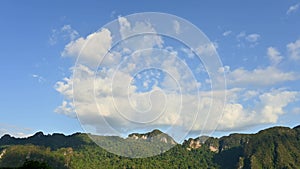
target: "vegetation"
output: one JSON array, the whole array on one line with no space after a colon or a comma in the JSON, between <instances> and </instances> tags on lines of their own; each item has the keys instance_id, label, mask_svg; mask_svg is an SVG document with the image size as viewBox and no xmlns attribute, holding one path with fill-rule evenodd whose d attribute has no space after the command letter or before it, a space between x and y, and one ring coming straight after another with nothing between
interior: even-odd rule
<instances>
[{"instance_id":1,"label":"vegetation","mask_svg":"<svg viewBox=\"0 0 300 169\"><path fill-rule=\"evenodd\" d=\"M139 134L135 133L130 135L126 142L123 141L120 145L124 151L132 152L131 148L138 148L140 151L153 152L155 148L148 142L154 142L157 147L166 144L172 144L173 148L159 155L146 158L129 158L116 155L109 152L96 145L86 134L76 133L70 136L65 136L61 134L45 135L40 132L30 137L21 139L12 137L8 135L3 136L0 140L0 168L43 168L47 169L52 168L60 168L65 169L70 168L75 169L90 168L88 169L109 168L123 168L127 169L140 168L195 168L199 169L204 168L222 168L258 169L262 168L287 169L300 168L300 125L292 129L285 127L276 127L264 130L256 134L249 135L243 134L233 134L219 138L207 138L201 137L187 140L182 144L174 144L171 138L168 137L169 143L160 138L168 136L157 130L144 134ZM102 136L97 139L105 144L115 144L114 141L121 141L125 139L117 137L106 137ZM191 143L195 144L198 140L201 146L190 148ZM156 137L160 135L159 139L152 139ZM144 142L140 141L143 136ZM216 147L216 152L212 148ZM130 146L134 144L137 146Z\"/></svg>"}]
</instances>

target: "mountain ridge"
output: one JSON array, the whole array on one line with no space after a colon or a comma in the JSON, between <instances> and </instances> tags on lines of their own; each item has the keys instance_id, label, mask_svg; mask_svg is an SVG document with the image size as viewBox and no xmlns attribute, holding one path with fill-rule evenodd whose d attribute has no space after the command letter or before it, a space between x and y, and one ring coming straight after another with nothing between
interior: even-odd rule
<instances>
[{"instance_id":1,"label":"mountain ridge","mask_svg":"<svg viewBox=\"0 0 300 169\"><path fill-rule=\"evenodd\" d=\"M164 153L151 157L133 159L119 156L108 152L94 143L86 133L75 133L71 135L67 135L56 133L45 135L41 132L38 132L32 136L25 138L16 138L6 134L0 138L0 167L17 167L27 160L35 160L48 163L53 168L130 168L213 168L223 168L227 169L237 168L242 169L255 168L300 168L300 125L293 128L278 126L262 130L254 134L241 134L235 133L218 138L203 136L187 139L181 144L173 144L169 141L165 142L163 138L170 139L171 137L157 129L147 133L134 133L130 134L124 139L135 145L140 141L151 142L157 144L160 142L163 144L172 145L172 148ZM149 147L147 143L146 146L140 146L141 152L151 151L153 147ZM116 137L112 137L117 140L124 138ZM127 144L121 144L126 148ZM100 140L106 136L102 136Z\"/></svg>"}]
</instances>

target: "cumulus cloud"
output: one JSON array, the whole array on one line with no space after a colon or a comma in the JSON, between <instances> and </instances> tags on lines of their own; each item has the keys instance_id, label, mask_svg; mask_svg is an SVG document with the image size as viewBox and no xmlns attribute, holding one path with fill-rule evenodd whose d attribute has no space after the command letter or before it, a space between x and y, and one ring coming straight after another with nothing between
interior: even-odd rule
<instances>
[{"instance_id":1,"label":"cumulus cloud","mask_svg":"<svg viewBox=\"0 0 300 169\"><path fill-rule=\"evenodd\" d=\"M286 13L288 15L295 12L299 9L300 3L290 6Z\"/></svg>"},{"instance_id":2,"label":"cumulus cloud","mask_svg":"<svg viewBox=\"0 0 300 169\"><path fill-rule=\"evenodd\" d=\"M58 92L65 96L65 99L55 112L73 117L75 111L82 124L86 127L91 128L95 133L102 134L116 134L144 128L146 123L146 127L150 129L157 128L164 126L176 126L181 127L183 131L187 131L192 125L196 118L196 115L199 109L199 97L198 92L201 82L196 81L192 72L185 61L179 56L177 51L167 46L163 48L163 42L162 37L158 36L152 25L146 22L141 22L131 23L125 18L119 16L118 21L120 28L119 33L123 41L111 49L112 45L112 33L107 29L103 29L86 37L82 37L67 44L61 56L78 57L76 65L70 69L74 72L71 77L67 77L56 83L55 88ZM197 52L203 55L211 55L215 50L213 43L198 47ZM208 111L213 98L210 94L201 105L204 108ZM204 119L199 120L194 130L199 130L203 129ZM98 69L94 64L102 61ZM146 80L139 84L141 78ZM113 126L113 130L107 126ZM215 113L219 112L216 108ZM147 34L138 34L145 32Z\"/></svg>"},{"instance_id":3,"label":"cumulus cloud","mask_svg":"<svg viewBox=\"0 0 300 169\"><path fill-rule=\"evenodd\" d=\"M293 60L300 60L300 40L297 40L297 41L289 43L287 46L287 49L289 53L290 58Z\"/></svg>"},{"instance_id":4,"label":"cumulus cloud","mask_svg":"<svg viewBox=\"0 0 300 169\"><path fill-rule=\"evenodd\" d=\"M55 84L54 88L60 93L65 96L68 100L72 100L73 98L73 93L72 88L73 82L71 78L73 77L70 78L64 78L63 81L59 81Z\"/></svg>"},{"instance_id":5,"label":"cumulus cloud","mask_svg":"<svg viewBox=\"0 0 300 169\"><path fill-rule=\"evenodd\" d=\"M299 92L293 91L284 91L279 89L277 90L273 90L261 94L256 98L258 98L254 103L253 108L246 107L239 103L226 104L223 117L220 122L219 130L239 129L249 126L253 126L259 124L272 124L277 122L280 116L286 113L284 109L288 104L296 101L299 96Z\"/></svg>"},{"instance_id":6,"label":"cumulus cloud","mask_svg":"<svg viewBox=\"0 0 300 169\"><path fill-rule=\"evenodd\" d=\"M267 57L268 55L270 62L271 60L272 65L276 65L280 63L281 62L283 58L280 53L277 49L273 47L269 47L267 50Z\"/></svg>"},{"instance_id":7,"label":"cumulus cloud","mask_svg":"<svg viewBox=\"0 0 300 169\"><path fill-rule=\"evenodd\" d=\"M117 36L105 28L99 31L72 41L65 46L62 56L77 58L77 64L71 68L73 74L56 83L55 89L64 96L64 102L54 111L75 118L74 110L84 128L93 133L100 134L115 134L132 131L136 129L149 129L165 127L181 128L182 131L213 131L218 123L218 130L236 129L247 126L264 123L273 123L277 121L279 116L284 114L284 108L290 103L294 101L298 94L292 91L274 90L263 92L247 89L248 86L269 86L297 79L296 75L291 72L284 72L273 66L251 70L240 68L233 70L228 66L220 67L215 73L216 78L226 74L229 89L225 90L200 90L202 83L194 77L195 73L189 67L189 62L185 61L176 50L165 45L163 38L159 36L152 24L145 22L130 22L126 18L118 17L119 35L123 40L114 47L113 43L113 37ZM217 45L212 43L204 43L192 51L202 56L211 57L215 52ZM279 55L274 48L270 48L268 52L270 59L276 63L280 61ZM259 38L256 34L240 36L254 42ZM191 51L179 48L188 55L192 63L194 58ZM242 101L253 101L253 108L248 107ZM225 93L227 98L225 103L224 99ZM222 119L222 109L224 114ZM145 32L147 34L139 34Z\"/></svg>"},{"instance_id":8,"label":"cumulus cloud","mask_svg":"<svg viewBox=\"0 0 300 169\"><path fill-rule=\"evenodd\" d=\"M181 125L185 122L190 125L194 118L185 119L190 121L182 121L178 119L184 115L190 114L189 117L193 117L193 111L197 110L197 96L186 93L180 94L177 93L177 88L173 89L174 91L164 89L155 85L151 91L140 93L136 91L136 87L131 83L132 77L131 75L121 71L107 70L103 70L97 74L95 79L95 74L90 74L90 69L81 65L77 70L77 72L72 81L66 78L64 82L57 82L56 89L68 97L74 97L74 103L77 115L80 119L83 125L94 125L99 132L104 132L108 130L103 124L108 123L119 131L127 125L127 130L130 130L144 126L144 124L137 124L127 120L127 118L135 121L150 122L157 117L161 117L154 122L148 124L151 126L158 127L161 125ZM73 105L66 101L63 101L62 105L57 108L56 112L70 116L73 116ZM72 85L75 81L73 95L69 95L72 91ZM172 86L173 81L167 84L168 86ZM114 76L114 78L110 78L106 76ZM105 77L101 78L105 73ZM111 81L115 79L115 83ZM181 104L182 100L185 103ZM171 72L172 70L167 70Z\"/></svg>"},{"instance_id":9,"label":"cumulus cloud","mask_svg":"<svg viewBox=\"0 0 300 169\"><path fill-rule=\"evenodd\" d=\"M85 38L82 37L76 40L72 41L68 44L65 46L64 51L60 54L65 57L66 56L74 57L75 58L80 57L79 61L83 63L81 64L86 64L93 67L97 66L98 63L103 60L104 57L110 48L111 46L111 41L112 39L110 31L106 29L103 29L99 31L91 34Z\"/></svg>"},{"instance_id":10,"label":"cumulus cloud","mask_svg":"<svg viewBox=\"0 0 300 169\"><path fill-rule=\"evenodd\" d=\"M158 36L156 31L152 25L150 23L146 22L136 22L132 25L127 19L123 17L119 17L118 19L120 27L120 33L122 37L123 41L123 46L124 46L131 51L135 51L137 50L150 48L157 47L162 47L163 43L164 43L161 37L162 36Z\"/></svg>"},{"instance_id":11,"label":"cumulus cloud","mask_svg":"<svg viewBox=\"0 0 300 169\"><path fill-rule=\"evenodd\" d=\"M127 120L139 121L147 123L148 127L157 128L161 126L183 126L194 131L205 130L210 131L214 130L215 124L219 124L218 130L238 130L245 127L258 124L275 123L281 115L285 113L284 109L287 105L295 100L299 93L293 91L275 90L260 93L254 90L248 90L241 88L228 89L227 91L213 91L216 97L212 97L211 92L199 91L200 98L190 92L178 93L176 89L176 81L172 81L166 86L175 86L173 90L166 90L158 86L154 86L152 90L142 93L136 92L137 87L131 83L132 76L123 72L119 72L112 73L113 70L102 70L97 73L93 72L87 67L81 66L77 70L77 74L72 82L67 78L62 82L58 82L56 88L67 97L74 97L75 104L77 115L80 119L83 125L92 125L98 133L108 132L112 132L103 125L107 123L115 128L119 132L124 132L144 127L144 123L136 123ZM63 101L62 105L57 108L56 112L68 115L74 117L73 106L70 102ZM245 107L242 102L246 99L254 104L253 108ZM72 85L73 81L77 81L75 86L73 95L69 95L72 91ZM220 119L221 114L216 107L224 107L223 115ZM222 100L222 93L226 93L227 101ZM110 81L113 79L106 76L115 76L115 82ZM260 82L259 80L253 79L252 83ZM214 107L210 106L214 100ZM153 117L160 117L153 121ZM223 71L229 71L228 67ZM249 84L249 80L243 83Z\"/></svg>"}]
</instances>

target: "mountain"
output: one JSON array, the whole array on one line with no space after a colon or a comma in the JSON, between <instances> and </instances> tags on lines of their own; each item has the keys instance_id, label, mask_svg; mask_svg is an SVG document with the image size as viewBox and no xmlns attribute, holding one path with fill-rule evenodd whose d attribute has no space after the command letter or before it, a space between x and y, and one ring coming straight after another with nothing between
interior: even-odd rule
<instances>
[{"instance_id":1,"label":"mountain","mask_svg":"<svg viewBox=\"0 0 300 169\"><path fill-rule=\"evenodd\" d=\"M198 149L204 146L209 148L210 151L214 152L218 152L219 150L219 140L216 138L206 136L202 136L194 139L193 138L189 138L189 139L184 141L182 145L188 150L190 151L194 149Z\"/></svg>"},{"instance_id":2,"label":"mountain","mask_svg":"<svg viewBox=\"0 0 300 169\"><path fill-rule=\"evenodd\" d=\"M208 168L237 169L261 169L259 168L289 169L300 168L300 125L293 128L283 127L275 127L263 130L255 134L232 134L219 138L203 136L186 140L181 144L176 143L170 136L158 130L154 130L147 133L132 133L125 139L114 136L94 136L82 133L78 133L68 136L61 134L44 135L41 131L32 136L27 138L15 138L8 135L2 136L0 140L0 167L7 168L7 167L16 168L22 166L30 165L49 166L49 168L60 168L65 169L69 168L76 169L87 168L91 169L95 168ZM110 153L97 145L100 141L103 145L115 147L112 151L124 151L128 156L135 152L157 153L156 150L164 153L154 156L146 158L129 158L120 156ZM171 149L165 152L161 147L172 146ZM89 138L92 137L97 142L95 143ZM118 146L114 145L119 142Z\"/></svg>"},{"instance_id":3,"label":"mountain","mask_svg":"<svg viewBox=\"0 0 300 169\"><path fill-rule=\"evenodd\" d=\"M292 129L285 127L276 127L261 131L249 139L249 141L244 147L244 163L251 168L300 168L300 139L299 128Z\"/></svg>"},{"instance_id":4,"label":"mountain","mask_svg":"<svg viewBox=\"0 0 300 169\"><path fill-rule=\"evenodd\" d=\"M38 132L32 136L25 138L19 138L11 137L11 136L7 134L1 137L0 142L0 146L7 145L23 145L30 144L38 146L50 147L50 148L55 150L60 148L72 146L74 148L81 146L83 144L94 144L94 142L89 138L87 134L79 133L77 133L67 136L57 133L46 135L45 136L42 132Z\"/></svg>"},{"instance_id":5,"label":"mountain","mask_svg":"<svg viewBox=\"0 0 300 169\"><path fill-rule=\"evenodd\" d=\"M129 135L128 136L129 139L139 140L143 140L151 142L162 142L168 144L174 145L177 144L175 140L171 137L168 135L164 133L159 130L156 129L152 131L144 134L137 133L133 133Z\"/></svg>"},{"instance_id":6,"label":"mountain","mask_svg":"<svg viewBox=\"0 0 300 169\"><path fill-rule=\"evenodd\" d=\"M177 144L173 139L173 138L162 132L158 130L154 130L152 131L144 134L136 133L129 134L127 138L123 138L116 136L105 136L89 135L95 142L98 145L113 153L121 156L137 158L143 158L152 156L166 152L168 150Z\"/></svg>"}]
</instances>

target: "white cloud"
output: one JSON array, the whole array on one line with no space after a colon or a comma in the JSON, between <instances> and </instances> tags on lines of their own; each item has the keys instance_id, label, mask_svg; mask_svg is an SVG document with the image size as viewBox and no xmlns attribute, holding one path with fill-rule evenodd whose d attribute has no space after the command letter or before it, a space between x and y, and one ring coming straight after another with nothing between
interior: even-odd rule
<instances>
[{"instance_id":1,"label":"white cloud","mask_svg":"<svg viewBox=\"0 0 300 169\"><path fill-rule=\"evenodd\" d=\"M250 90L246 91L243 95L244 96L242 96L244 101L252 99L259 95L259 92L256 90Z\"/></svg>"},{"instance_id":2,"label":"white cloud","mask_svg":"<svg viewBox=\"0 0 300 169\"><path fill-rule=\"evenodd\" d=\"M72 90L73 81L69 78L64 78L63 81L59 81L55 84L54 88L60 93L66 97L66 99L71 100L73 99L73 88Z\"/></svg>"},{"instance_id":3,"label":"white cloud","mask_svg":"<svg viewBox=\"0 0 300 169\"><path fill-rule=\"evenodd\" d=\"M228 73L230 69L230 67L228 66L223 66L225 67L220 67L218 70L219 73Z\"/></svg>"},{"instance_id":4,"label":"white cloud","mask_svg":"<svg viewBox=\"0 0 300 169\"><path fill-rule=\"evenodd\" d=\"M216 43L206 43L208 44L200 45L197 49L196 47L195 51L199 56L213 56L216 52L217 47L218 49L218 44Z\"/></svg>"},{"instance_id":5,"label":"white cloud","mask_svg":"<svg viewBox=\"0 0 300 169\"><path fill-rule=\"evenodd\" d=\"M180 34L180 23L178 21L174 20L173 23L174 30L176 34Z\"/></svg>"},{"instance_id":6,"label":"white cloud","mask_svg":"<svg viewBox=\"0 0 300 169\"><path fill-rule=\"evenodd\" d=\"M299 9L300 3L290 6L286 13L286 14L290 14L295 12Z\"/></svg>"},{"instance_id":7,"label":"white cloud","mask_svg":"<svg viewBox=\"0 0 300 169\"><path fill-rule=\"evenodd\" d=\"M280 89L278 90L273 90L262 94L258 96L258 101L254 102L254 105L252 109L244 107L242 104L238 103L226 104L224 111L223 117L220 122L219 130L241 129L245 127L254 126L260 124L273 124L277 122L281 115L285 114L284 108L296 100L299 96L299 92L293 91L285 91Z\"/></svg>"},{"instance_id":8,"label":"white cloud","mask_svg":"<svg viewBox=\"0 0 300 169\"><path fill-rule=\"evenodd\" d=\"M300 60L300 40L297 40L297 41L293 43L289 43L287 46L287 47L289 54L290 58L293 60Z\"/></svg>"},{"instance_id":9,"label":"white cloud","mask_svg":"<svg viewBox=\"0 0 300 169\"><path fill-rule=\"evenodd\" d=\"M49 41L50 45L55 45L60 39L65 40L72 41L76 39L79 35L79 33L70 26L72 25L65 25L63 26L59 29L53 29L51 33L52 33L50 37L49 36Z\"/></svg>"},{"instance_id":10,"label":"white cloud","mask_svg":"<svg viewBox=\"0 0 300 169\"><path fill-rule=\"evenodd\" d=\"M78 37L79 35L79 33L70 26L72 25L64 25L61 29L61 33L63 33L64 38L68 39L72 41Z\"/></svg>"},{"instance_id":11,"label":"white cloud","mask_svg":"<svg viewBox=\"0 0 300 169\"><path fill-rule=\"evenodd\" d=\"M299 95L299 93L294 91L288 91L274 90L269 93L265 93L259 96L260 102L261 100L259 107L258 107L261 111L262 119L260 119L261 122L266 123L276 123L278 120L279 116L285 113L283 109L285 107L290 103L296 101L296 100Z\"/></svg>"},{"instance_id":12,"label":"white cloud","mask_svg":"<svg viewBox=\"0 0 300 169\"><path fill-rule=\"evenodd\" d=\"M118 20L120 27L120 33L122 37L123 41L122 42L123 46L127 48L132 51L156 47L162 47L163 43L164 43L161 37L157 35L157 33L153 26L149 23L145 22L136 22L132 25L127 19L123 17L119 17ZM134 35L136 36L132 37L130 37Z\"/></svg>"},{"instance_id":13,"label":"white cloud","mask_svg":"<svg viewBox=\"0 0 300 169\"><path fill-rule=\"evenodd\" d=\"M61 106L57 107L54 111L59 114L63 114L73 118L77 117L76 116L73 104L72 103L72 102L63 101Z\"/></svg>"},{"instance_id":14,"label":"white cloud","mask_svg":"<svg viewBox=\"0 0 300 169\"><path fill-rule=\"evenodd\" d=\"M187 57L191 59L194 58L195 55L191 49L187 48L183 48L181 49L186 55L187 53Z\"/></svg>"},{"instance_id":15,"label":"white cloud","mask_svg":"<svg viewBox=\"0 0 300 169\"><path fill-rule=\"evenodd\" d=\"M73 117L74 115L73 111L76 110L77 115L84 126L93 126L98 133L108 132L113 132L104 124L108 123L120 132L124 130L124 126L127 126L126 130L130 131L134 129L143 127L144 124L140 125L127 120L124 116L134 121L146 121L156 120L148 124L154 128L169 125L182 126L190 128L195 118L195 112L197 109L198 94L194 91L201 85L195 81L189 69L182 60L179 59L176 52L169 49L169 51L161 50L148 50L131 53L130 57L124 59L117 65L110 65L96 72L88 66L80 64L73 68L74 74L70 77L56 83L55 87L58 92L65 96L66 100L55 111L58 113L67 115ZM167 73L160 82L160 87L157 83L148 92L137 92L137 86L132 83L133 77L142 70L152 67L163 70ZM209 107L211 102L207 102L204 106ZM71 103L74 97L74 110ZM119 115L123 112L123 116ZM183 121L178 119L186 119Z\"/></svg>"},{"instance_id":16,"label":"white cloud","mask_svg":"<svg viewBox=\"0 0 300 169\"><path fill-rule=\"evenodd\" d=\"M247 70L243 68L239 68L228 72L226 75L227 80L227 84L230 86L270 86L288 81L291 81L299 79L298 75L292 72L284 72L273 66L268 66L270 67L262 68L257 68L253 70Z\"/></svg>"},{"instance_id":17,"label":"white cloud","mask_svg":"<svg viewBox=\"0 0 300 169\"><path fill-rule=\"evenodd\" d=\"M129 34L131 30L131 25L129 21L127 21L127 19L123 17L120 17L119 16L118 21L120 25L120 32L124 37L124 34Z\"/></svg>"},{"instance_id":18,"label":"white cloud","mask_svg":"<svg viewBox=\"0 0 300 169\"><path fill-rule=\"evenodd\" d=\"M91 70L81 65L77 70L77 74L71 82L67 77L64 82L57 82L56 89L68 98L70 97L74 97L77 115L80 119L82 124L87 125L93 125L99 129L104 127L104 123L100 123L102 116L113 126L119 130L124 126L128 126L128 130L135 128L135 124L128 121L118 114L123 113L132 120L143 120L152 119L152 116L159 117L157 113L165 112L163 116L150 125L156 126L161 125L173 125L174 123L178 125L183 122L173 120L181 117L186 113L191 113L192 111L197 109L197 104L191 104L197 100L195 95L182 94L182 95L175 92L166 91L158 87L154 87L154 89L145 93L140 93L136 92L136 87L131 84L132 77L131 75L121 71L116 71L115 74L110 72L114 70L102 70L95 78L95 74L90 74ZM57 108L56 112L70 116L73 116L73 109L69 99L69 102L63 101L62 105ZM150 105L150 111L146 114L140 114L143 116L138 116L137 111L147 111ZM173 74L175 70L167 70L168 65L165 62L166 70ZM70 95L73 82L74 84L74 91L73 95ZM112 81L108 76L114 76L115 82ZM185 102L182 106L181 99ZM94 104L98 102L98 107ZM106 76L102 76L104 73ZM179 75L173 75L180 77ZM178 115L182 112L182 115Z\"/></svg>"},{"instance_id":19,"label":"white cloud","mask_svg":"<svg viewBox=\"0 0 300 169\"><path fill-rule=\"evenodd\" d=\"M280 63L281 62L283 58L280 53L277 49L273 47L269 47L267 50L267 54L269 58L270 62L271 60L272 65L276 65Z\"/></svg>"},{"instance_id":20,"label":"white cloud","mask_svg":"<svg viewBox=\"0 0 300 169\"><path fill-rule=\"evenodd\" d=\"M200 92L200 99L194 94L172 92L156 86L149 92L140 93L136 92L136 87L131 82L132 76L124 72L120 71L115 72L115 82L111 81L114 70L102 70L96 74L87 67L81 66L77 69L77 74L72 81L67 78L62 82L57 82L56 89L68 98L72 97L72 87L73 81L77 81L74 87L74 93L76 112L83 125L89 125L95 127L99 133L107 131L112 132L103 125L108 123L120 132L124 130L124 125L128 131L138 128L143 127L144 124L136 124L123 118L125 116L134 121L151 121L155 117L160 117L152 122L147 124L151 127L156 128L160 126L183 126L187 129L195 122L196 122L192 128L193 131L206 130L214 130L214 124L219 124L218 130L238 130L244 127L268 123L275 123L281 115L285 113L283 110L287 105L295 100L298 93L293 91L275 90L260 93L254 90L247 90L239 88L230 89L226 91L227 101L225 104L223 117L219 122L220 112L216 107L222 107L224 103L222 99L222 94L225 91L214 91L215 97L213 98L210 92ZM74 117L73 106L70 99L67 101L63 101L62 105L57 108L56 112ZM166 68L164 68L177 78L182 76L181 71L169 69L165 62ZM241 101L245 101L246 98L255 105L251 108L245 107ZM254 74L261 74L258 72L254 73L244 72L250 80ZM254 78L250 83L262 83ZM175 82L171 80L167 85L170 87ZM194 115L198 111L198 118ZM226 67L226 73L230 67ZM212 101L214 101L213 107L211 107ZM181 81L185 79L178 78ZM148 112L146 115L142 112ZM174 87L176 89L176 81ZM123 112L123 116L119 115ZM163 115L159 116L160 112Z\"/></svg>"},{"instance_id":21,"label":"white cloud","mask_svg":"<svg viewBox=\"0 0 300 169\"><path fill-rule=\"evenodd\" d=\"M214 91L215 97L213 98L210 92L200 92L200 99L194 94L172 92L156 86L149 92L140 93L136 92L136 87L131 82L132 76L120 70L113 74L114 70L102 70L96 74L90 68L80 65L77 70L77 74L72 81L67 78L62 82L57 82L56 89L68 98L72 98L74 94L76 111L83 125L91 125L97 129L100 133L109 130L103 125L108 123L120 132L124 129L122 126L126 126L128 131L142 126L131 122L123 118L120 113L132 120L141 121L151 121L155 116L159 118L148 124L154 128L167 125L183 126L189 129L195 120L196 122L192 128L193 131L206 130L214 130L214 124L219 124L218 130L238 130L244 127L268 123L275 123L281 115L285 113L282 109L295 100L298 93L293 91L275 90L260 93L256 91L237 88L226 90L227 101L225 105L222 119L219 122L220 112L216 107L222 107L224 103L222 99L222 95L225 91ZM56 112L74 117L73 106L70 99L67 101L63 101L62 105L57 108ZM186 80L181 78L183 72L171 68L172 62L169 58L165 60L165 70L181 81ZM254 104L253 108L246 107L240 102L246 98ZM169 88L175 83L174 89L177 83L171 80L167 85ZM75 93L71 93L73 81L76 81L74 88ZM260 82L258 79L252 79L251 83ZM111 81L110 76L115 76L115 81ZM223 70L226 72L230 71L228 66ZM198 111L199 112L197 120L194 114ZM255 75L247 75L251 79ZM214 100L214 107L210 106ZM143 112L149 112L144 115ZM162 116L158 116L162 112ZM259 99L256 102L255 98ZM206 125L203 129L204 123Z\"/></svg>"},{"instance_id":22,"label":"white cloud","mask_svg":"<svg viewBox=\"0 0 300 169\"><path fill-rule=\"evenodd\" d=\"M258 42L261 37L262 36L256 33L248 34L244 31L241 32L236 36L237 42L238 40L238 45L236 46L241 47L245 47L246 45L246 44L251 46L249 47L255 47L258 43Z\"/></svg>"},{"instance_id":23,"label":"white cloud","mask_svg":"<svg viewBox=\"0 0 300 169\"><path fill-rule=\"evenodd\" d=\"M61 55L65 57L66 56L70 56L75 58L80 57L78 60L80 65L81 64L85 64L94 67L98 65L99 62L103 60L105 55L111 47L111 43L112 39L110 31L106 29L102 29L101 31L93 33L89 35L85 38L82 37L76 40L71 42L65 46L64 50ZM110 55L106 57L115 57L112 55Z\"/></svg>"},{"instance_id":24,"label":"white cloud","mask_svg":"<svg viewBox=\"0 0 300 169\"><path fill-rule=\"evenodd\" d=\"M246 40L249 42L253 43L257 42L260 38L261 36L258 34L250 34L246 36Z\"/></svg>"},{"instance_id":25,"label":"white cloud","mask_svg":"<svg viewBox=\"0 0 300 169\"><path fill-rule=\"evenodd\" d=\"M232 31L229 30L229 31L222 32L224 33L221 35L226 36L227 36L233 33L232 32Z\"/></svg>"},{"instance_id":26,"label":"white cloud","mask_svg":"<svg viewBox=\"0 0 300 169\"><path fill-rule=\"evenodd\" d=\"M220 124L218 130L239 129L246 126L264 123L273 123L277 121L279 116L284 113L283 108L295 100L297 93L292 91L274 90L266 92L260 92L253 90L247 90L247 87L270 86L299 78L292 72L284 72L273 66L251 70L240 68L231 71L229 66L225 66L218 69L219 75L227 74L228 90L203 91L197 92L202 83L196 81L186 62L178 56L178 52L174 48L164 47L163 37L158 36L153 26L146 22L131 23L125 18L119 16L118 21L120 28L119 32L121 37L127 39L120 43L118 47L111 49L113 36L108 29L103 29L84 38L82 37L69 43L62 52L62 56L68 56L75 57L80 56L76 66L72 67L73 74L56 83L55 88L65 99L55 112L73 117L75 111L84 127L98 134L115 134L122 133L136 129L151 128L174 126L182 127L185 132L190 129L194 131L207 130L213 130L216 124ZM215 54L216 44L208 43L198 47L195 52L200 55L211 56ZM163 70L164 76L159 80L155 80L153 85L147 80L151 79L151 72L143 74L140 73L149 69ZM259 38L256 34L248 35L244 33L239 36L245 39L250 38L250 42L256 42ZM272 59L278 61L276 50L270 49L269 54ZM145 77L146 81L139 85L133 82L140 77ZM253 107L247 107L242 101L253 101ZM131 36L148 31L152 35ZM139 91L140 86L149 89L143 93ZM102 63L98 69L94 69L98 62L103 59ZM219 120L224 105L224 117ZM223 97L226 92L227 102L224 102ZM102 57L110 49L106 58ZM181 50L190 55L190 51ZM152 73L156 78L159 76Z\"/></svg>"}]
</instances>

